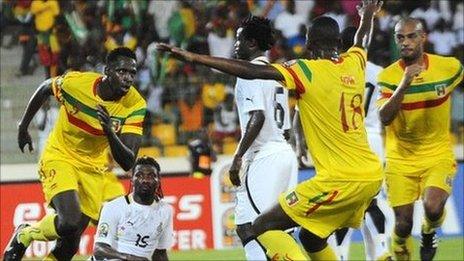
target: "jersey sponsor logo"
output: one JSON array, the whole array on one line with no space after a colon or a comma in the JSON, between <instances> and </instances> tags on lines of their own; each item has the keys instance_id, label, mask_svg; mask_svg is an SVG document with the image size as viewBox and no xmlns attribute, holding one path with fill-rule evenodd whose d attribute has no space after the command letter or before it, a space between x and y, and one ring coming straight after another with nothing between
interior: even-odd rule
<instances>
[{"instance_id":1,"label":"jersey sponsor logo","mask_svg":"<svg viewBox=\"0 0 464 261\"><path fill-rule=\"evenodd\" d=\"M446 84L439 84L434 86L437 94L437 96L441 97L445 95L446 93Z\"/></svg>"},{"instance_id":2,"label":"jersey sponsor logo","mask_svg":"<svg viewBox=\"0 0 464 261\"><path fill-rule=\"evenodd\" d=\"M342 75L340 78L341 81L343 85L354 86L356 83L355 78L351 75Z\"/></svg>"},{"instance_id":3,"label":"jersey sponsor logo","mask_svg":"<svg viewBox=\"0 0 464 261\"><path fill-rule=\"evenodd\" d=\"M109 229L109 225L107 223L103 223L99 225L97 235L98 233L98 237L102 238L106 238L108 235Z\"/></svg>"},{"instance_id":4,"label":"jersey sponsor logo","mask_svg":"<svg viewBox=\"0 0 464 261\"><path fill-rule=\"evenodd\" d=\"M285 198L287 205L291 207L298 203L299 199L295 191L290 192L292 193L287 194L286 198Z\"/></svg>"}]
</instances>

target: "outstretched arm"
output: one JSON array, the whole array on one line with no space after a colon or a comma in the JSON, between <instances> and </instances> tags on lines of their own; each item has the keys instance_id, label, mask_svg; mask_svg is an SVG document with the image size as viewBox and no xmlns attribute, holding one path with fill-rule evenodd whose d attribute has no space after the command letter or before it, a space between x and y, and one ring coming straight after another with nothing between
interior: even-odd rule
<instances>
[{"instance_id":1,"label":"outstretched arm","mask_svg":"<svg viewBox=\"0 0 464 261\"><path fill-rule=\"evenodd\" d=\"M354 44L355 47L363 48L367 49L369 45L372 36L374 19L376 13L380 11L382 4L383 6L383 1L373 0L362 0L362 6L357 6L358 12L361 17L360 25L355 35Z\"/></svg>"},{"instance_id":2,"label":"outstretched arm","mask_svg":"<svg viewBox=\"0 0 464 261\"><path fill-rule=\"evenodd\" d=\"M279 81L283 81L284 78L279 71L270 65L260 65L251 63L247 61L236 59L230 59L198 54L186 51L186 50L162 43L158 43L157 48L159 51L171 53L176 59L194 63L201 64L244 79L270 79Z\"/></svg>"},{"instance_id":3,"label":"outstretched arm","mask_svg":"<svg viewBox=\"0 0 464 261\"><path fill-rule=\"evenodd\" d=\"M53 94L52 87L52 79L47 79L40 85L32 96L28 103L24 112L18 124L18 145L22 152L24 152L24 147L29 144L29 151L33 150L31 137L28 131L28 127L33 118L37 112L48 98L50 96Z\"/></svg>"}]
</instances>

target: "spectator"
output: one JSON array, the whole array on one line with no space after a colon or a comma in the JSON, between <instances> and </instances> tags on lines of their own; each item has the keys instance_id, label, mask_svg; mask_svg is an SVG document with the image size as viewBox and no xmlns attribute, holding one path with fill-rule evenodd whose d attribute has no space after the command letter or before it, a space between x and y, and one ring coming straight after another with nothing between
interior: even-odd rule
<instances>
[{"instance_id":1,"label":"spectator","mask_svg":"<svg viewBox=\"0 0 464 261\"><path fill-rule=\"evenodd\" d=\"M295 0L290 0L286 2L285 11L281 13L276 17L275 22L275 28L281 31L283 36L288 39L298 35L301 24L305 25L306 23L305 17L295 12Z\"/></svg>"},{"instance_id":2,"label":"spectator","mask_svg":"<svg viewBox=\"0 0 464 261\"><path fill-rule=\"evenodd\" d=\"M433 29L441 17L441 15L431 0L425 0L422 5L415 9L410 15L410 17L418 18L422 19L426 21L426 24L429 29Z\"/></svg>"},{"instance_id":3,"label":"spectator","mask_svg":"<svg viewBox=\"0 0 464 261\"><path fill-rule=\"evenodd\" d=\"M164 42L169 42L169 38L170 36L167 25L170 18L175 11L178 10L179 1L175 0L166 1L164 0L152 0L149 4L148 9L148 13L153 16L153 21L156 31L159 36L160 40Z\"/></svg>"},{"instance_id":4,"label":"spectator","mask_svg":"<svg viewBox=\"0 0 464 261\"><path fill-rule=\"evenodd\" d=\"M192 86L188 88L187 94L185 92L183 99L178 102L178 105L180 113L180 118L179 137L178 141L182 144L186 144L190 140L198 135L198 131L202 128L203 124L203 113L204 107L202 102L198 94L198 90Z\"/></svg>"},{"instance_id":5,"label":"spectator","mask_svg":"<svg viewBox=\"0 0 464 261\"><path fill-rule=\"evenodd\" d=\"M453 24L453 29L456 35L456 40L458 45L464 45L464 5L462 2L456 5L456 11L454 15Z\"/></svg>"},{"instance_id":6,"label":"spectator","mask_svg":"<svg viewBox=\"0 0 464 261\"><path fill-rule=\"evenodd\" d=\"M450 29L449 24L444 19L440 19L437 23L435 29L428 35L428 39L433 45L434 49L434 53L447 56L452 54L454 48L457 44L456 40L455 35Z\"/></svg>"},{"instance_id":7,"label":"spectator","mask_svg":"<svg viewBox=\"0 0 464 261\"><path fill-rule=\"evenodd\" d=\"M213 141L217 151L221 153L223 152L223 146L225 138L233 138L233 140L238 140L239 136L238 116L236 108L234 102L234 96L232 93L228 93L226 96L224 101L219 104L216 109L214 113L214 128Z\"/></svg>"},{"instance_id":8,"label":"spectator","mask_svg":"<svg viewBox=\"0 0 464 261\"><path fill-rule=\"evenodd\" d=\"M201 178L207 175L211 175L212 171L212 162L216 161L216 156L210 139L206 128L202 128L199 133L197 137L188 143L188 145L192 176L196 178Z\"/></svg>"},{"instance_id":9,"label":"spectator","mask_svg":"<svg viewBox=\"0 0 464 261\"><path fill-rule=\"evenodd\" d=\"M25 75L32 74L34 67L30 67L31 62L34 54L37 43L35 35L33 21L33 17L30 8L32 0L23 0L17 2L14 11L16 19L18 20L21 26L19 37L19 41L23 48L20 66L19 71L16 75L17 77Z\"/></svg>"},{"instance_id":10,"label":"spectator","mask_svg":"<svg viewBox=\"0 0 464 261\"><path fill-rule=\"evenodd\" d=\"M37 31L39 57L42 64L45 68L45 78L57 76L58 50L58 46L54 32L55 18L60 14L60 9L57 0L43 0L41 1L32 1L31 7L31 11L34 16L35 27Z\"/></svg>"}]
</instances>

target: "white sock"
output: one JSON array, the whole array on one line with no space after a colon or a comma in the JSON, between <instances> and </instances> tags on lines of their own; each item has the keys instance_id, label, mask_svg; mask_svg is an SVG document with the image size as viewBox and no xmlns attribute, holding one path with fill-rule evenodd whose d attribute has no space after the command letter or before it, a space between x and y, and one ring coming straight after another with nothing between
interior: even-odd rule
<instances>
[{"instance_id":1,"label":"white sock","mask_svg":"<svg viewBox=\"0 0 464 261\"><path fill-rule=\"evenodd\" d=\"M363 235L366 255L366 260L376 260L380 257L388 253L389 253L389 246L387 241L387 237L384 233L380 234L375 226L370 214L366 213L365 220L364 224L361 230Z\"/></svg>"},{"instance_id":2,"label":"white sock","mask_svg":"<svg viewBox=\"0 0 464 261\"><path fill-rule=\"evenodd\" d=\"M267 260L267 258L263 248L261 246L256 240L252 240L248 242L244 247L246 258L248 260Z\"/></svg>"}]
</instances>

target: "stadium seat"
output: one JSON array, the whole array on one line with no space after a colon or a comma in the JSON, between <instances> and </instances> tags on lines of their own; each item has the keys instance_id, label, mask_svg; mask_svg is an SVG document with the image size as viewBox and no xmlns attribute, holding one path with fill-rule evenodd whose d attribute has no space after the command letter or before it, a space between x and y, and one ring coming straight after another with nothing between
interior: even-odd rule
<instances>
[{"instance_id":1,"label":"stadium seat","mask_svg":"<svg viewBox=\"0 0 464 261\"><path fill-rule=\"evenodd\" d=\"M173 145L169 146L166 146L164 149L164 156L167 157L177 157L188 156L189 152L187 146L179 145Z\"/></svg>"},{"instance_id":2,"label":"stadium seat","mask_svg":"<svg viewBox=\"0 0 464 261\"><path fill-rule=\"evenodd\" d=\"M176 144L177 137L176 136L176 132L175 128L173 124L156 124L152 125L152 136L158 139L162 145L167 146Z\"/></svg>"},{"instance_id":3,"label":"stadium seat","mask_svg":"<svg viewBox=\"0 0 464 261\"><path fill-rule=\"evenodd\" d=\"M138 157L147 156L155 157L156 158L161 156L161 150L157 147L141 147L138 152Z\"/></svg>"},{"instance_id":4,"label":"stadium seat","mask_svg":"<svg viewBox=\"0 0 464 261\"><path fill-rule=\"evenodd\" d=\"M230 155L234 154L238 144L236 141L233 141L229 142L225 142L223 146L223 154Z\"/></svg>"}]
</instances>

